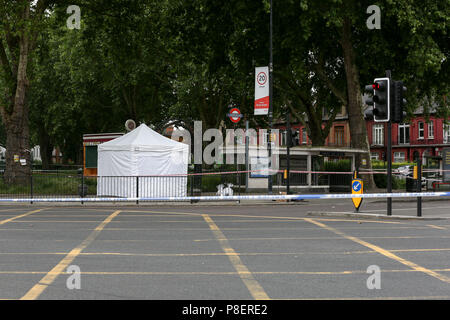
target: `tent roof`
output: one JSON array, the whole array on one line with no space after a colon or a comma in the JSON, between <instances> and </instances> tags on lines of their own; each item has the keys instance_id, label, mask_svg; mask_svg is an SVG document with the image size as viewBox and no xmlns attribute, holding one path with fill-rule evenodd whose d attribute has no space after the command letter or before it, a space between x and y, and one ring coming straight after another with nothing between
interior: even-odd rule
<instances>
[{"instance_id":1,"label":"tent roof","mask_svg":"<svg viewBox=\"0 0 450 320\"><path fill-rule=\"evenodd\" d=\"M122 136L99 145L98 150L118 150L126 151L124 150L139 151L157 151L180 150L188 148L189 146L185 144L168 138L156 132L144 124L141 124L140 126L128 133Z\"/></svg>"}]
</instances>

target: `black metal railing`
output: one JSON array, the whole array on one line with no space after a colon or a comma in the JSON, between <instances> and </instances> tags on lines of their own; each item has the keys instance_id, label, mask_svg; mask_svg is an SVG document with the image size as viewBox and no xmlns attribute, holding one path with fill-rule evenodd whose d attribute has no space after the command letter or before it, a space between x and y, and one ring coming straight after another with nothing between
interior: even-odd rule
<instances>
[{"instance_id":1,"label":"black metal railing","mask_svg":"<svg viewBox=\"0 0 450 320\"><path fill-rule=\"evenodd\" d=\"M221 195L220 190L228 187L232 189L233 195L240 195L245 193L246 172L237 171L236 173L204 172L197 174L162 176L84 176L81 171L49 171L35 170L32 175L19 177L7 182L6 177L0 174L0 198L28 198L79 197L83 198L88 197L146 198L175 197L210 195ZM294 187L296 193L301 191L302 186L330 186L329 190L338 192L350 190L351 176L347 173L339 174L317 173L299 173L291 172L290 177L290 186ZM286 188L287 182L282 171L274 175L274 187L281 191ZM261 189L260 194L265 192Z\"/></svg>"}]
</instances>

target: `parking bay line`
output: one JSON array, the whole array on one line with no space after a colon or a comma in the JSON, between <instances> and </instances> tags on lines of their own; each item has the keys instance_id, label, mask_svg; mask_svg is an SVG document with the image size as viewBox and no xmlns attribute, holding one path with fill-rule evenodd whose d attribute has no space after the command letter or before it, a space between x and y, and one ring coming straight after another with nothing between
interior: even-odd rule
<instances>
[{"instance_id":1,"label":"parking bay line","mask_svg":"<svg viewBox=\"0 0 450 320\"><path fill-rule=\"evenodd\" d=\"M236 253L229 243L225 236L208 214L203 214L202 216L209 226L214 235L219 242L222 248L227 255L230 261L249 291L252 296L255 300L266 300L270 299L268 295L257 281L249 270L242 262L240 258Z\"/></svg>"},{"instance_id":2,"label":"parking bay line","mask_svg":"<svg viewBox=\"0 0 450 320\"><path fill-rule=\"evenodd\" d=\"M301 221L305 219L304 217L288 217L284 216L250 215L240 214L218 213L209 213L208 215L211 217L237 217L244 218L265 219L288 220L294 220ZM350 219L325 218L316 218L316 220L326 221L343 222L358 222L363 221L366 223L392 224L408 224L408 223L396 221L373 221L365 219L364 220ZM181 215L198 216L202 216L202 213L197 213L193 212L189 213L183 212L175 212L149 211L140 211L134 210L136 211L125 211L129 212L156 213ZM128 216L127 214L123 217Z\"/></svg>"},{"instance_id":3,"label":"parking bay line","mask_svg":"<svg viewBox=\"0 0 450 320\"><path fill-rule=\"evenodd\" d=\"M70 251L58 264L50 271L34 286L20 299L22 300L34 300L38 298L44 291L47 287L53 283L56 279L85 248L93 242L108 223L122 211L118 210L107 217L104 221L100 223L92 233L79 245L75 248Z\"/></svg>"},{"instance_id":4,"label":"parking bay line","mask_svg":"<svg viewBox=\"0 0 450 320\"><path fill-rule=\"evenodd\" d=\"M389 258L405 265L409 267L414 270L422 272L440 280L447 283L450 283L450 278L446 276L431 270L418 265L415 263L400 257L389 251L380 247L353 236L345 234L345 233L334 228L319 222L306 218L305 221L309 222L343 237L347 239L369 248Z\"/></svg>"},{"instance_id":5,"label":"parking bay line","mask_svg":"<svg viewBox=\"0 0 450 320\"><path fill-rule=\"evenodd\" d=\"M78 256L133 256L140 257L138 256L147 257L187 257L222 256L227 256L229 253L221 252L191 253L137 253L115 252L80 252ZM241 256L285 256L308 255L346 255L369 254L378 254L378 252L371 250L358 250L356 251L338 251L322 252L318 251L316 252L312 251L298 252L235 252L236 255ZM43 256L48 255L67 255L69 252L0 252L0 256L29 255ZM418 248L416 249L390 249L389 252L407 252L411 253L428 252L446 252L450 251L450 248Z\"/></svg>"},{"instance_id":6,"label":"parking bay line","mask_svg":"<svg viewBox=\"0 0 450 320\"><path fill-rule=\"evenodd\" d=\"M428 227L441 230L447 230L447 228L441 226L431 225L427 225Z\"/></svg>"},{"instance_id":7,"label":"parking bay line","mask_svg":"<svg viewBox=\"0 0 450 320\"><path fill-rule=\"evenodd\" d=\"M330 237L264 237L242 238L228 238L229 241L265 241L272 240L270 241L292 240L346 240L342 237L334 237L328 236ZM449 239L450 236L444 236L365 236L359 238L370 239ZM214 241L217 239L209 238L204 239L195 239L191 241L198 242L203 242ZM112 241L110 240L102 240L105 241Z\"/></svg>"},{"instance_id":8,"label":"parking bay line","mask_svg":"<svg viewBox=\"0 0 450 320\"><path fill-rule=\"evenodd\" d=\"M34 213L40 212L46 209L47 208L43 208L34 210L18 215L11 218L10 218L3 220L0 221L0 225L3 225L9 222L11 222L17 219L19 219L23 217L28 216Z\"/></svg>"},{"instance_id":9,"label":"parking bay line","mask_svg":"<svg viewBox=\"0 0 450 320\"><path fill-rule=\"evenodd\" d=\"M319 275L344 275L363 274L367 274L367 270L342 270L340 271L251 271L239 271L241 272L233 271L226 272L224 271L213 272L191 271L176 271L172 272L168 271L93 271L81 271L80 275L102 275L106 276L119 275L175 275L208 275L235 275L251 277L255 274L260 275L312 275L310 276ZM61 273L54 271L0 271L0 275L18 274L27 275L45 274L57 277ZM387 269L382 271L385 273L408 273L423 272L422 270L408 269ZM429 269L433 272L450 272L450 268L444 268L442 269Z\"/></svg>"}]
</instances>

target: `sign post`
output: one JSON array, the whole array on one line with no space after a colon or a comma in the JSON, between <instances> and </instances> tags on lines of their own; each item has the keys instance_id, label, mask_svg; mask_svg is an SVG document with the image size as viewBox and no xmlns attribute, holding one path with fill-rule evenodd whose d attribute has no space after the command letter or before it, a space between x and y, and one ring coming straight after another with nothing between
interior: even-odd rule
<instances>
[{"instance_id":1,"label":"sign post","mask_svg":"<svg viewBox=\"0 0 450 320\"><path fill-rule=\"evenodd\" d=\"M389 120L387 123L387 135L388 133L387 142L387 153L386 157L387 161L387 193L392 193L392 122L390 117L389 115ZM390 198L387 198L387 215L390 216L392 215L392 198L388 197ZM389 80L388 83L390 83L391 77L391 70L386 70L386 76ZM387 98L389 101L392 97L388 95Z\"/></svg>"},{"instance_id":2,"label":"sign post","mask_svg":"<svg viewBox=\"0 0 450 320\"><path fill-rule=\"evenodd\" d=\"M417 160L417 164L414 169L414 179L416 179L417 187L416 191L419 193L423 192L422 191L422 162L420 158L418 156ZM420 217L422 216L422 197L417 197L417 216Z\"/></svg>"},{"instance_id":3,"label":"sign post","mask_svg":"<svg viewBox=\"0 0 450 320\"><path fill-rule=\"evenodd\" d=\"M354 175L352 182L352 194L363 194L363 182L362 180L357 178L357 173L355 170ZM353 203L355 207L356 212L359 212L359 209L362 203L363 198L352 198Z\"/></svg>"}]
</instances>

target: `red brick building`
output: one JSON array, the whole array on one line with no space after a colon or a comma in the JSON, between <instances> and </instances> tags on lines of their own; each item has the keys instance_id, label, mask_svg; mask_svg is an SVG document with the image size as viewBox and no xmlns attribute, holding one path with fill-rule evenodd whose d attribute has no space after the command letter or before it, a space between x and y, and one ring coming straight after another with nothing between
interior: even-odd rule
<instances>
[{"instance_id":1,"label":"red brick building","mask_svg":"<svg viewBox=\"0 0 450 320\"><path fill-rule=\"evenodd\" d=\"M343 109L336 117L331 128L328 136L325 141L325 146L332 147L350 147L350 132L348 120L348 116L344 107ZM311 145L311 141L307 134L307 129L303 124L299 123L291 123L291 128L297 131L298 135L298 146L306 146ZM280 130L280 146L286 146L286 141L287 135L285 131L286 129L286 123L277 123L274 127ZM324 128L326 125L326 119L325 117L322 127Z\"/></svg>"},{"instance_id":2,"label":"red brick building","mask_svg":"<svg viewBox=\"0 0 450 320\"><path fill-rule=\"evenodd\" d=\"M421 108L415 112L415 116L409 123L395 124L392 125L392 158L393 162L412 162L418 157L424 159L428 156L441 156L442 148L446 147L450 147L450 125L445 125L444 119L435 117L432 113L427 121ZM385 159L387 147L387 125L367 118L366 123L371 155L372 160L381 160ZM348 121L348 116L344 109L343 112L336 117L324 146L333 147L350 147L350 131ZM292 123L291 127L298 131L298 142L300 146L306 146L311 145L310 140L306 133L306 129L302 124L296 123ZM280 130L280 146L285 146L286 142L285 123L279 123L274 126ZM325 128L325 120L323 125Z\"/></svg>"},{"instance_id":3,"label":"red brick building","mask_svg":"<svg viewBox=\"0 0 450 320\"><path fill-rule=\"evenodd\" d=\"M432 114L427 121L420 109L409 123L395 124L392 125L392 158L393 162L412 162L418 157L424 159L428 156L440 156L443 147L450 147L450 126L445 124L443 118L437 118ZM366 119L366 123L371 153L371 158L375 160L381 160L385 159L387 147L387 123L374 122L373 119Z\"/></svg>"}]
</instances>

